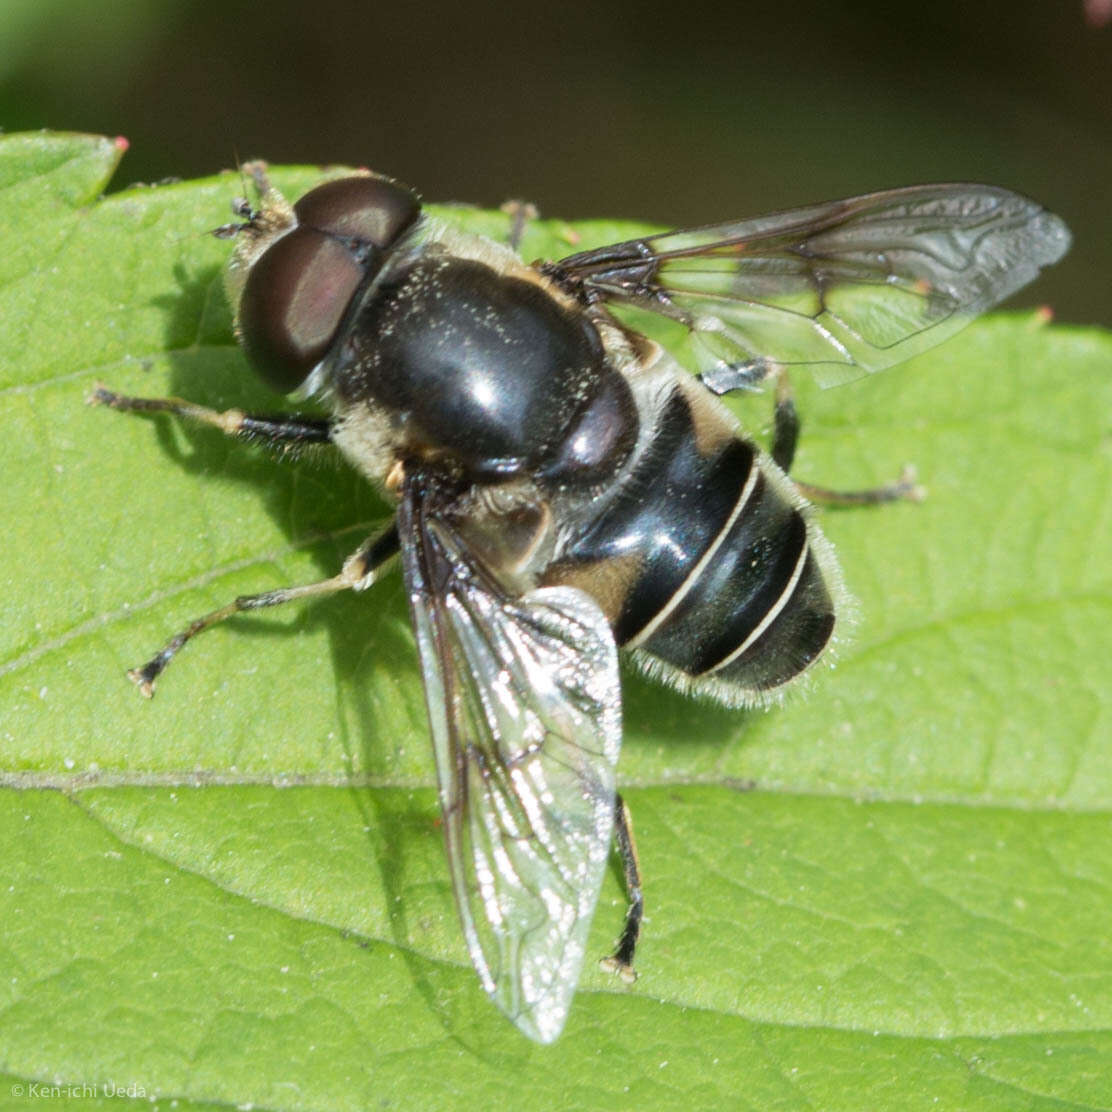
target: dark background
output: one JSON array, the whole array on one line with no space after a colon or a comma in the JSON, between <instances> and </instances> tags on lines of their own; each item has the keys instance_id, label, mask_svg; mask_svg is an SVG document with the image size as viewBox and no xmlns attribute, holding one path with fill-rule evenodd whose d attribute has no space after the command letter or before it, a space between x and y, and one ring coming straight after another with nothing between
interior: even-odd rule
<instances>
[{"instance_id":1,"label":"dark background","mask_svg":"<svg viewBox=\"0 0 1112 1112\"><path fill-rule=\"evenodd\" d=\"M883 187L937 180L986 180L1033 195L1066 218L1076 234L1073 254L1017 302L1049 302L1060 319L1112 324L1112 27L1087 19L1082 0L937 0L912 3L793 0L781 4L629 3L574 5L340 2L136 0L0 0L0 122L7 131L41 127L124 134L132 145L115 184L211 174L241 158L368 165L409 182L430 198L493 205L510 196L534 200L547 216L626 217L678 225L715 221Z\"/></svg>"}]
</instances>

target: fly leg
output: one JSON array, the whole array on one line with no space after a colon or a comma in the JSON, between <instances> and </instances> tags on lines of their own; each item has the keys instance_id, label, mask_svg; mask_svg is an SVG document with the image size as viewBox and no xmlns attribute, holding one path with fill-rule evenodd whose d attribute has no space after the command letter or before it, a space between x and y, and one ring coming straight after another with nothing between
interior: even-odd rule
<instances>
[{"instance_id":1,"label":"fly leg","mask_svg":"<svg viewBox=\"0 0 1112 1112\"><path fill-rule=\"evenodd\" d=\"M121 395L98 384L89 397L89 405L104 405L117 410L144 413L169 413L184 419L215 427L227 435L243 441L259 443L282 453L294 454L308 446L332 442L332 422L327 419L294 414L269 416L251 415L237 408L220 411L176 398L150 398Z\"/></svg>"},{"instance_id":2,"label":"fly leg","mask_svg":"<svg viewBox=\"0 0 1112 1112\"><path fill-rule=\"evenodd\" d=\"M129 671L128 675L147 698L153 696L155 681L176 654L196 635L236 614L277 606L298 599L327 596L343 590L364 590L375 581L377 569L400 550L396 523L392 523L384 532L369 539L346 560L338 575L314 583L238 597L234 601L195 620L177 634L143 666ZM236 439L259 443L284 453L294 453L308 446L332 443L332 423L326 419L296 415L261 416L248 414L238 409L219 411L175 398L145 398L120 395L98 384L89 399L90 404L105 405L118 410L145 413L169 413L180 418L211 426Z\"/></svg>"},{"instance_id":3,"label":"fly leg","mask_svg":"<svg viewBox=\"0 0 1112 1112\"><path fill-rule=\"evenodd\" d=\"M790 472L797 447L801 423L786 372L781 372L777 375L775 401L773 440L770 453L773 460L786 474Z\"/></svg>"},{"instance_id":4,"label":"fly leg","mask_svg":"<svg viewBox=\"0 0 1112 1112\"><path fill-rule=\"evenodd\" d=\"M853 491L834 490L798 481L794 484L809 502L831 505L872 505L900 501L923 501L926 496L926 489L917 482L917 474L913 465L905 465L896 481L876 487Z\"/></svg>"},{"instance_id":5,"label":"fly leg","mask_svg":"<svg viewBox=\"0 0 1112 1112\"><path fill-rule=\"evenodd\" d=\"M632 984L638 976L633 968L633 959L640 933L643 914L643 898L640 870L636 846L633 835L631 814L620 794L615 795L615 814L614 839L623 869L624 881L629 902L622 933L614 953L600 962L602 968L615 973L627 984Z\"/></svg>"},{"instance_id":6,"label":"fly leg","mask_svg":"<svg viewBox=\"0 0 1112 1112\"><path fill-rule=\"evenodd\" d=\"M331 578L305 585L278 589L254 595L239 596L234 601L195 620L177 634L153 657L145 664L126 673L145 697L152 698L156 680L173 658L194 636L237 614L276 606L299 599L328 596L343 590L363 591L375 581L377 570L399 550L399 539L396 523L392 523L384 532L368 539L346 559L340 572Z\"/></svg>"},{"instance_id":7,"label":"fly leg","mask_svg":"<svg viewBox=\"0 0 1112 1112\"><path fill-rule=\"evenodd\" d=\"M532 203L518 200L509 200L500 205L500 211L510 216L510 227L507 239L508 246L514 251L518 251L528 225L539 216L538 209Z\"/></svg>"},{"instance_id":8,"label":"fly leg","mask_svg":"<svg viewBox=\"0 0 1112 1112\"><path fill-rule=\"evenodd\" d=\"M914 468L907 464L896 481L878 487L855 491L838 491L795 480L796 487L810 502L838 505L870 505L903 500L920 501L925 497L925 489L917 483ZM795 404L787 374L782 370L777 374L773 440L770 454L775 463L786 473L790 471L797 447L801 422Z\"/></svg>"}]
</instances>

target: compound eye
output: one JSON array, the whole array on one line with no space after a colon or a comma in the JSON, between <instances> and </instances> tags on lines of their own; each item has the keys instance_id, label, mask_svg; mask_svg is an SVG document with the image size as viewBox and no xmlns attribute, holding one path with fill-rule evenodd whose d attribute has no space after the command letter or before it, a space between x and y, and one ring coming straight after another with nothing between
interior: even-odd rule
<instances>
[{"instance_id":1,"label":"compound eye","mask_svg":"<svg viewBox=\"0 0 1112 1112\"><path fill-rule=\"evenodd\" d=\"M365 270L340 241L310 227L297 227L270 246L250 268L239 307L239 328L245 352L262 381L280 393L296 391L332 345L347 307L365 276Z\"/></svg>"},{"instance_id":2,"label":"compound eye","mask_svg":"<svg viewBox=\"0 0 1112 1112\"><path fill-rule=\"evenodd\" d=\"M331 181L316 187L301 198L293 207L299 223L336 237L383 249L388 247L413 224L420 212L420 202L415 194L403 186L385 179L366 176L358 176Z\"/></svg>"}]
</instances>

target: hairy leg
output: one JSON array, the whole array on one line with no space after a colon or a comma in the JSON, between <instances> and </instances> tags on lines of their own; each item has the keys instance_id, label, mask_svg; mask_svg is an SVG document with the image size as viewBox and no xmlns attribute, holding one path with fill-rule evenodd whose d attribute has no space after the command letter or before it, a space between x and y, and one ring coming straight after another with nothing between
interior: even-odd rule
<instances>
[{"instance_id":1,"label":"hairy leg","mask_svg":"<svg viewBox=\"0 0 1112 1112\"><path fill-rule=\"evenodd\" d=\"M98 384L89 397L89 404L107 406L116 410L143 413L168 413L183 419L213 427L234 438L263 445L284 452L293 452L311 445L332 443L332 422L327 419L294 414L266 416L248 414L237 408L220 411L173 397L151 398L122 395Z\"/></svg>"},{"instance_id":2,"label":"hairy leg","mask_svg":"<svg viewBox=\"0 0 1112 1112\"><path fill-rule=\"evenodd\" d=\"M896 481L878 487L854 491L839 491L798 481L795 484L802 494L812 502L834 505L870 505L903 500L920 501L925 497L925 489L917 483L914 468L906 465ZM773 440L770 453L773 459L785 472L789 472L794 460L801 424L786 372L781 371L777 376Z\"/></svg>"},{"instance_id":3,"label":"hairy leg","mask_svg":"<svg viewBox=\"0 0 1112 1112\"><path fill-rule=\"evenodd\" d=\"M144 696L152 698L156 680L177 653L196 635L237 614L276 606L300 599L328 596L343 590L364 590L375 581L377 570L399 550L399 541L396 524L392 523L385 531L367 540L346 559L338 575L314 583L278 589L254 595L239 596L230 603L196 619L176 635L144 665L128 672L128 677L135 682Z\"/></svg>"},{"instance_id":4,"label":"hairy leg","mask_svg":"<svg viewBox=\"0 0 1112 1112\"><path fill-rule=\"evenodd\" d=\"M643 898L640 869L629 809L620 795L615 795L615 815L614 840L623 868L623 873L629 904L622 933L614 954L600 962L602 967L617 974L625 983L632 983L637 977L632 965L643 916Z\"/></svg>"}]
</instances>

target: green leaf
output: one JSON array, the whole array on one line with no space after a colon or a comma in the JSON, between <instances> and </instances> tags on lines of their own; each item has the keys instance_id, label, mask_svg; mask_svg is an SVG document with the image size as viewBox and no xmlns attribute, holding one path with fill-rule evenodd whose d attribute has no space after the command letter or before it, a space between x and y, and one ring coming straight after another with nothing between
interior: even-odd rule
<instances>
[{"instance_id":1,"label":"green leaf","mask_svg":"<svg viewBox=\"0 0 1112 1112\"><path fill-rule=\"evenodd\" d=\"M230 247L208 235L242 187L236 175L99 197L122 152L111 140L48 134L0 138L0 414L5 495L0 642L0 1090L15 1108L56 1083L55 1099L84 1107L351 1109L371 1107L740 1107L754 1109L1092 1109L1112 1107L1112 446L1112 338L1092 330L1042 325L1033 315L989 318L938 351L879 377L824 393L797 382L806 426L797 470L809 481L850 488L886 481L913 460L931 494L924 504L822 514L857 604L856 628L803 693L767 712L735 713L626 676L627 741L620 771L637 826L649 910L634 988L587 968L564 1036L550 1048L531 1045L489 1006L467 961L448 888L415 654L397 579L362 595L225 623L182 654L147 704L123 676L193 617L242 593L328 576L389 508L345 468L277 462L211 432L84 406L95 380L128 392L271 410L234 344L219 274ZM535 223L523 254L548 257L631 233L634 225ZM606 954L622 920L618 876L606 883L590 949ZM469 229L505 235L503 215L441 209ZM739 410L756 436L766 435L769 401L760 397ZM274 176L295 195L320 174L290 169Z\"/></svg>"}]
</instances>

